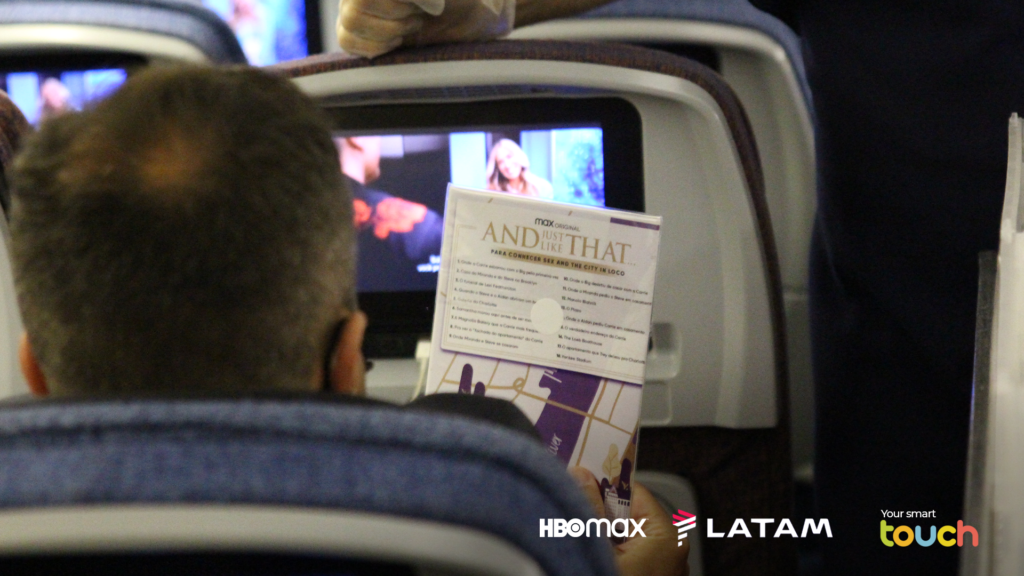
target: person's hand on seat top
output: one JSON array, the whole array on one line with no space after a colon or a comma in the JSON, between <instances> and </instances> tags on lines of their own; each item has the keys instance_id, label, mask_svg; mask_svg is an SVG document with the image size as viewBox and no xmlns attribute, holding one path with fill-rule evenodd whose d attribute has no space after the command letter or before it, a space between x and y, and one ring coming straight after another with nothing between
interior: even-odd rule
<instances>
[{"instance_id":1,"label":"person's hand on seat top","mask_svg":"<svg viewBox=\"0 0 1024 576\"><path fill-rule=\"evenodd\" d=\"M377 56L403 45L421 45L451 42L493 39L508 33L513 29L516 0L414 0L339 0L339 15L337 23L337 35L340 47L350 54L369 57Z\"/></svg>"}]
</instances>

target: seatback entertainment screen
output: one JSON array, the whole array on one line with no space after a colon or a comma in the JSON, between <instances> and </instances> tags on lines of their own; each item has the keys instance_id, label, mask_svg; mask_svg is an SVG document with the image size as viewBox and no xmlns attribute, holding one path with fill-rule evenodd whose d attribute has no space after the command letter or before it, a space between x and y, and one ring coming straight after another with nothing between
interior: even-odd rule
<instances>
[{"instance_id":1,"label":"seatback entertainment screen","mask_svg":"<svg viewBox=\"0 0 1024 576\"><path fill-rule=\"evenodd\" d=\"M89 102L105 97L117 89L127 78L127 71L123 68L97 68L80 70L54 69L40 69L28 71L0 72L0 90L5 91L26 117L31 124L35 125L49 117L70 111L82 110Z\"/></svg>"},{"instance_id":2,"label":"seatback entertainment screen","mask_svg":"<svg viewBox=\"0 0 1024 576\"><path fill-rule=\"evenodd\" d=\"M436 284L440 259L445 193L449 182L462 186L592 206L605 206L603 139L600 126L496 126L483 130L465 129L431 133L335 135L340 165L354 196L354 214L359 243L358 286L360 292L396 292L432 290Z\"/></svg>"},{"instance_id":3,"label":"seatback entertainment screen","mask_svg":"<svg viewBox=\"0 0 1024 576\"><path fill-rule=\"evenodd\" d=\"M202 0L203 5L220 16L233 31L250 65L259 66L271 65L282 61L302 58L319 51L318 30L310 30L320 17L314 0Z\"/></svg>"},{"instance_id":4,"label":"seatback entertainment screen","mask_svg":"<svg viewBox=\"0 0 1024 576\"><path fill-rule=\"evenodd\" d=\"M358 233L357 282L360 306L370 317L369 334L400 334L430 332L440 259L445 198L448 184L535 197L558 202L644 211L641 123L639 115L631 103L616 97L530 97L488 101L335 106L325 108L333 119L340 166L354 195L354 218Z\"/></svg>"}]
</instances>

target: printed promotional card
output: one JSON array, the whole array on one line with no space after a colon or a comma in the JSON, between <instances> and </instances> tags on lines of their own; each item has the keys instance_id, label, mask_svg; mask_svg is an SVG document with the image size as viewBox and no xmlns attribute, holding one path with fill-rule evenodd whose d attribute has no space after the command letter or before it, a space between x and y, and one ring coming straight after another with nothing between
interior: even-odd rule
<instances>
[{"instance_id":1,"label":"printed promotional card","mask_svg":"<svg viewBox=\"0 0 1024 576\"><path fill-rule=\"evenodd\" d=\"M648 344L661 218L649 215L555 203L506 194L470 190L451 186L449 191L426 393L467 393L510 399L534 422L548 450L568 465L588 468L602 485L608 519L628 518L644 372Z\"/></svg>"}]
</instances>

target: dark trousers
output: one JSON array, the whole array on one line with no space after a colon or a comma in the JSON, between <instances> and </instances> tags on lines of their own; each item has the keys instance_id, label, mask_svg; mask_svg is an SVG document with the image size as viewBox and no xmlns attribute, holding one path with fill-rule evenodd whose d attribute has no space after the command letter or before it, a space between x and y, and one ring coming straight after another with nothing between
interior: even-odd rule
<instances>
[{"instance_id":1,"label":"dark trousers","mask_svg":"<svg viewBox=\"0 0 1024 576\"><path fill-rule=\"evenodd\" d=\"M812 248L811 306L816 390L816 461L815 480L819 517L829 518L835 538L824 540L824 575L901 574L956 575L958 547L884 546L880 536L882 511L935 510L935 519L887 520L890 525L918 526L927 540L931 525L955 527L962 514L972 375L970 351L962 357L939 362L922 349L911 330L899 324L898 317L875 304L869 294L861 294L843 278L843 271L833 267L819 237ZM979 530L982 538L994 536Z\"/></svg>"}]
</instances>

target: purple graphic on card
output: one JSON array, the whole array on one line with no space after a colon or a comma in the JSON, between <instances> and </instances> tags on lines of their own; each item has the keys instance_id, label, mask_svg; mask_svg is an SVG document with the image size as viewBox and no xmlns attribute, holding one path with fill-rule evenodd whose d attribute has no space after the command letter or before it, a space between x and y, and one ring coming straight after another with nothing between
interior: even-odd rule
<instances>
[{"instance_id":1,"label":"purple graphic on card","mask_svg":"<svg viewBox=\"0 0 1024 576\"><path fill-rule=\"evenodd\" d=\"M616 491L619 496L627 500L631 498L632 487L631 483L633 468L633 462L636 456L638 433L635 431L631 437L630 441L627 447L621 463L621 469L616 487Z\"/></svg>"},{"instance_id":2,"label":"purple graphic on card","mask_svg":"<svg viewBox=\"0 0 1024 576\"><path fill-rule=\"evenodd\" d=\"M468 363L463 366L459 388L459 393L462 394L485 395L486 389L485 385L481 382L477 382L474 387L472 382L473 378L473 367Z\"/></svg>"},{"instance_id":3,"label":"purple graphic on card","mask_svg":"<svg viewBox=\"0 0 1024 576\"><path fill-rule=\"evenodd\" d=\"M632 462L627 458L622 461L621 466L621 470L618 482L616 486L616 491L619 497L628 500L631 498L631 486Z\"/></svg>"},{"instance_id":4,"label":"purple graphic on card","mask_svg":"<svg viewBox=\"0 0 1024 576\"><path fill-rule=\"evenodd\" d=\"M550 390L550 394L538 420L535 425L549 451L563 461L568 464L578 441L585 421L585 416L594 400L602 377L563 370L546 370L538 385ZM576 409L578 413L564 408Z\"/></svg>"}]
</instances>

